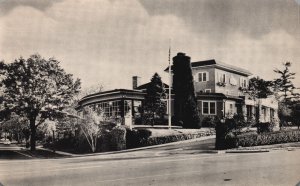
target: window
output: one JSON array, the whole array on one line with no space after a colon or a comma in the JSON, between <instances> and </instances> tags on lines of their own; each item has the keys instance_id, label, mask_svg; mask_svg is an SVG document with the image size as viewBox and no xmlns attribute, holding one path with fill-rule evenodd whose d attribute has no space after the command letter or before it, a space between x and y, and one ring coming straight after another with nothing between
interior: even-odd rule
<instances>
[{"instance_id":1,"label":"window","mask_svg":"<svg viewBox=\"0 0 300 186\"><path fill-rule=\"evenodd\" d=\"M224 73L218 73L218 82L222 83L226 83L226 74Z\"/></svg>"},{"instance_id":2,"label":"window","mask_svg":"<svg viewBox=\"0 0 300 186\"><path fill-rule=\"evenodd\" d=\"M247 87L248 82L247 78L243 77L241 77L240 80L240 87L245 88Z\"/></svg>"},{"instance_id":3,"label":"window","mask_svg":"<svg viewBox=\"0 0 300 186\"><path fill-rule=\"evenodd\" d=\"M205 93L211 93L211 89L205 89Z\"/></svg>"},{"instance_id":4,"label":"window","mask_svg":"<svg viewBox=\"0 0 300 186\"><path fill-rule=\"evenodd\" d=\"M215 115L216 113L216 102L214 101L203 101L202 104L202 114L206 115L204 114Z\"/></svg>"},{"instance_id":5,"label":"window","mask_svg":"<svg viewBox=\"0 0 300 186\"><path fill-rule=\"evenodd\" d=\"M124 103L124 115L127 116L131 116L131 112L132 104L131 100L125 100Z\"/></svg>"},{"instance_id":6,"label":"window","mask_svg":"<svg viewBox=\"0 0 300 186\"><path fill-rule=\"evenodd\" d=\"M229 79L229 83L234 86L236 86L238 84L236 79L235 79L233 75L231 75Z\"/></svg>"},{"instance_id":7,"label":"window","mask_svg":"<svg viewBox=\"0 0 300 186\"><path fill-rule=\"evenodd\" d=\"M248 120L252 119L253 115L252 112L252 106L250 105L246 105L247 114L247 118Z\"/></svg>"},{"instance_id":8,"label":"window","mask_svg":"<svg viewBox=\"0 0 300 186\"><path fill-rule=\"evenodd\" d=\"M208 72L202 72L198 73L198 82L204 82L208 81L209 77L208 79Z\"/></svg>"},{"instance_id":9,"label":"window","mask_svg":"<svg viewBox=\"0 0 300 186\"><path fill-rule=\"evenodd\" d=\"M262 117L263 115L263 120L266 121L266 117L267 113L266 111L266 107L262 107L261 111Z\"/></svg>"},{"instance_id":10,"label":"window","mask_svg":"<svg viewBox=\"0 0 300 186\"><path fill-rule=\"evenodd\" d=\"M233 113L233 104L230 104L229 111L229 113Z\"/></svg>"},{"instance_id":11,"label":"window","mask_svg":"<svg viewBox=\"0 0 300 186\"><path fill-rule=\"evenodd\" d=\"M275 110L274 109L270 109L270 116L271 122L274 118L275 114Z\"/></svg>"},{"instance_id":12,"label":"window","mask_svg":"<svg viewBox=\"0 0 300 186\"><path fill-rule=\"evenodd\" d=\"M105 117L119 117L121 113L120 109L121 101L111 101L107 102L102 102L97 104L95 109L98 114L99 114L103 113Z\"/></svg>"}]
</instances>

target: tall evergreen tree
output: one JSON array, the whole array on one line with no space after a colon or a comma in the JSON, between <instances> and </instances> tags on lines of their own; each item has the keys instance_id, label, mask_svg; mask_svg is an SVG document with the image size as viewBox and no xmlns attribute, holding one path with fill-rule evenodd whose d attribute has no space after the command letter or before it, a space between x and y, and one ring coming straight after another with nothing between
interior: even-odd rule
<instances>
[{"instance_id":1,"label":"tall evergreen tree","mask_svg":"<svg viewBox=\"0 0 300 186\"><path fill-rule=\"evenodd\" d=\"M154 125L156 118L160 118L161 119L165 116L166 112L166 103L161 99L164 99L166 95L165 90L165 88L160 76L156 73L152 77L151 81L147 87L144 105L144 117L146 117L147 122L150 122L152 126L153 125Z\"/></svg>"},{"instance_id":2,"label":"tall evergreen tree","mask_svg":"<svg viewBox=\"0 0 300 186\"><path fill-rule=\"evenodd\" d=\"M200 128L200 120L198 112L197 105L194 88L192 72L191 68L190 57L185 55L184 53L178 53L173 59L173 88L175 96L174 105L174 110L175 120L185 128Z\"/></svg>"},{"instance_id":3,"label":"tall evergreen tree","mask_svg":"<svg viewBox=\"0 0 300 186\"><path fill-rule=\"evenodd\" d=\"M281 76L280 77L274 80L274 87L276 91L283 94L283 102L287 102L286 103L292 99L293 98L299 96L299 95L293 92L296 88L292 82L291 80L295 78L295 73L291 72L290 71L291 63L289 62L287 62L282 65L284 65L284 69L282 70L277 69L273 71Z\"/></svg>"},{"instance_id":4,"label":"tall evergreen tree","mask_svg":"<svg viewBox=\"0 0 300 186\"><path fill-rule=\"evenodd\" d=\"M283 126L287 126L289 122L293 122L292 117L293 112L292 111L294 103L293 103L296 98L299 98L299 94L294 92L296 88L293 83L292 80L296 78L295 77L296 73L290 72L290 68L292 64L289 62L287 62L283 64L284 68L283 70L279 70L277 69L273 71L281 76L280 77L274 80L274 87L276 92L278 92L280 103L279 101L279 106L278 113L280 121L280 128ZM294 114L296 113L295 111Z\"/></svg>"}]
</instances>

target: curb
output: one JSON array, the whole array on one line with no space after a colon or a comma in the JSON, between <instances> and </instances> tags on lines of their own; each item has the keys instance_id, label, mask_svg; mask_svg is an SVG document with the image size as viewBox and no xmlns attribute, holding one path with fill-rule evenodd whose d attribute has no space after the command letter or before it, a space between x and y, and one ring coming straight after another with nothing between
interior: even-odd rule
<instances>
[{"instance_id":1,"label":"curb","mask_svg":"<svg viewBox=\"0 0 300 186\"><path fill-rule=\"evenodd\" d=\"M35 147L38 149L46 151L51 152L62 155L71 156L76 157L80 156L80 155L69 153L61 151L57 151L57 150L54 151L50 149L48 149L41 147Z\"/></svg>"},{"instance_id":2,"label":"curb","mask_svg":"<svg viewBox=\"0 0 300 186\"><path fill-rule=\"evenodd\" d=\"M271 152L269 150L226 150L225 153L258 153Z\"/></svg>"},{"instance_id":3,"label":"curb","mask_svg":"<svg viewBox=\"0 0 300 186\"><path fill-rule=\"evenodd\" d=\"M214 139L215 137L215 135L210 135L212 136L205 136L198 138L181 141L174 142L162 144L150 146L135 148L131 149L127 149L118 151L102 152L98 153L82 154L75 154L59 151L55 151L55 153L59 154L66 155L74 157L78 157L93 156L101 155L116 154L124 153L128 152L132 152L142 150L152 149L160 147L163 147L171 145L182 144L186 143L193 142L201 141L209 139ZM47 149L40 147L36 147L43 150L45 150L53 152L53 150Z\"/></svg>"}]
</instances>

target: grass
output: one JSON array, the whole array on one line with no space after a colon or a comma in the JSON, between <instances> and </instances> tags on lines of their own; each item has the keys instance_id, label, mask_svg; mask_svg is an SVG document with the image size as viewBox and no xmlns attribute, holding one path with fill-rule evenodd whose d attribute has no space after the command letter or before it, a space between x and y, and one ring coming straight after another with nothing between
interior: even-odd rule
<instances>
[{"instance_id":1,"label":"grass","mask_svg":"<svg viewBox=\"0 0 300 186\"><path fill-rule=\"evenodd\" d=\"M63 155L55 153L56 152L46 150L36 149L37 150L33 151L28 150L22 151L22 153L32 157L34 158L43 159L57 158L61 158L68 157L67 155Z\"/></svg>"}]
</instances>

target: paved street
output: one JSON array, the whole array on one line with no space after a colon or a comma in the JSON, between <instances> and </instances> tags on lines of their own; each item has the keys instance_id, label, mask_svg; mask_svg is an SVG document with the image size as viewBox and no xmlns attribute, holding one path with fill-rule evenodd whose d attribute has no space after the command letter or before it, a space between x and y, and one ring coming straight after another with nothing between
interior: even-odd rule
<instances>
[{"instance_id":1,"label":"paved street","mask_svg":"<svg viewBox=\"0 0 300 186\"><path fill-rule=\"evenodd\" d=\"M213 141L209 140L204 142L195 142L132 152L74 158L33 160L0 160L0 183L4 185L296 185L300 180L300 150L289 151L285 150L276 150L265 153L221 154L211 153L196 148L200 147L204 148L209 148Z\"/></svg>"}]
</instances>

